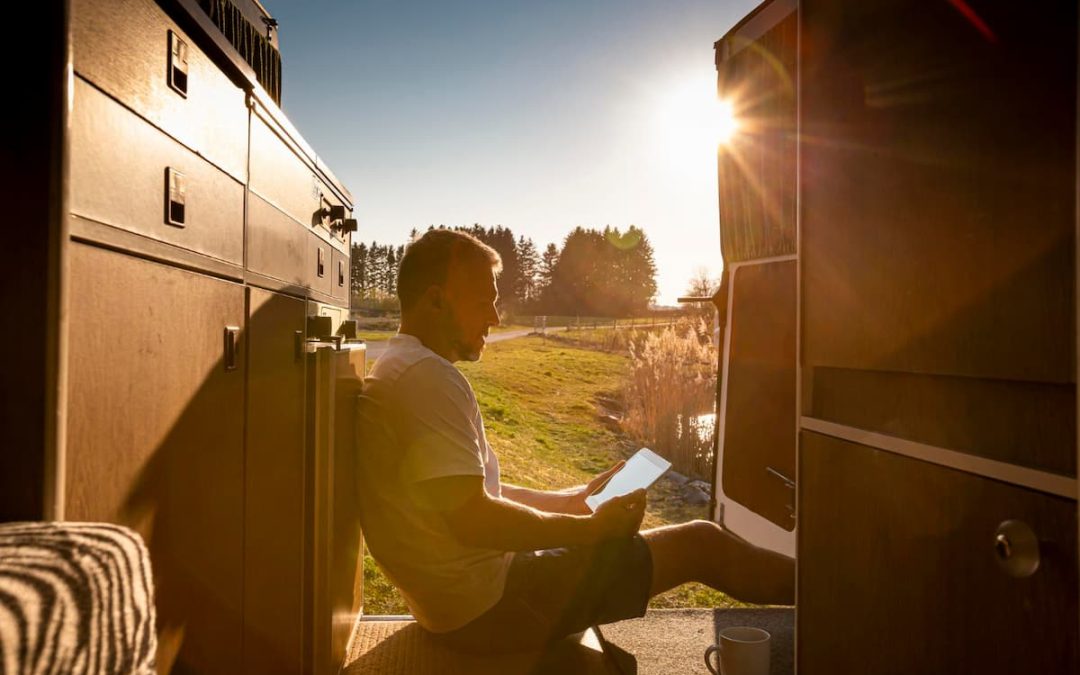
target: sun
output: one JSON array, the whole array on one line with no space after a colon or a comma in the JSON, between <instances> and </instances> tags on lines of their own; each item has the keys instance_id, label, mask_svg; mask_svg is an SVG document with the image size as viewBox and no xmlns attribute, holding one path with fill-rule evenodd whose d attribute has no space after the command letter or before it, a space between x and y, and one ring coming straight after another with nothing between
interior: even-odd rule
<instances>
[{"instance_id":1,"label":"sun","mask_svg":"<svg viewBox=\"0 0 1080 675\"><path fill-rule=\"evenodd\" d=\"M734 106L730 100L718 100L716 103L716 138L719 145L728 145L739 131L739 121L735 113Z\"/></svg>"},{"instance_id":2,"label":"sun","mask_svg":"<svg viewBox=\"0 0 1080 675\"><path fill-rule=\"evenodd\" d=\"M717 97L715 72L676 80L663 90L658 107L658 135L666 149L665 153L672 162L686 166L690 170L716 161L715 154L721 147L733 143L742 131L735 104L731 99L721 99Z\"/></svg>"}]
</instances>

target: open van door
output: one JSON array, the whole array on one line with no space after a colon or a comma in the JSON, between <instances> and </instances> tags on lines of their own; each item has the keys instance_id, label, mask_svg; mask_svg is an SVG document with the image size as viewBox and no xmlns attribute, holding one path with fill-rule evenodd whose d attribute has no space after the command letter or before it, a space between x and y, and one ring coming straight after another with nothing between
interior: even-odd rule
<instances>
[{"instance_id":1,"label":"open van door","mask_svg":"<svg viewBox=\"0 0 1080 675\"><path fill-rule=\"evenodd\" d=\"M797 23L796 0L770 0L762 4L715 44L718 85L726 137L718 151L719 208L724 277L715 301L721 320L716 436L715 520L751 543L791 556L795 556L796 496L798 269L796 223L796 150Z\"/></svg>"}]
</instances>

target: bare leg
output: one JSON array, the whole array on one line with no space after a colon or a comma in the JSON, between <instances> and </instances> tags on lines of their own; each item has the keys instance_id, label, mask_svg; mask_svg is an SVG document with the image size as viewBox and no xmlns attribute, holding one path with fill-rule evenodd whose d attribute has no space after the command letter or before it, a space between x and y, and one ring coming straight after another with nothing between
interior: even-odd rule
<instances>
[{"instance_id":1,"label":"bare leg","mask_svg":"<svg viewBox=\"0 0 1080 675\"><path fill-rule=\"evenodd\" d=\"M697 520L692 522L647 530L641 533L649 547L653 561L653 574L650 597L690 581L701 582L745 602L760 604L794 604L794 560L774 552L752 546L738 539L713 522Z\"/></svg>"}]
</instances>

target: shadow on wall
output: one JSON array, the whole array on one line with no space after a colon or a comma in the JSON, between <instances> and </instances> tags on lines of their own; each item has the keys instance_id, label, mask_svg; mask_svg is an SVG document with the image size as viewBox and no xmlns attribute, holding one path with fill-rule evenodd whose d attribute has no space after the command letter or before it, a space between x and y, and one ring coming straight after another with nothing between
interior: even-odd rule
<instances>
[{"instance_id":1,"label":"shadow on wall","mask_svg":"<svg viewBox=\"0 0 1080 675\"><path fill-rule=\"evenodd\" d=\"M299 672L303 663L305 550L310 550L305 489L310 472L305 455L305 374L303 354L297 352L295 331L305 329L304 301L81 245L72 251L73 278L92 280L72 289L67 505L68 519L113 522L133 527L145 538L152 559L159 632L158 668L161 673L237 673L246 670ZM225 368L223 332L226 326L245 327L236 336L235 367Z\"/></svg>"}]
</instances>

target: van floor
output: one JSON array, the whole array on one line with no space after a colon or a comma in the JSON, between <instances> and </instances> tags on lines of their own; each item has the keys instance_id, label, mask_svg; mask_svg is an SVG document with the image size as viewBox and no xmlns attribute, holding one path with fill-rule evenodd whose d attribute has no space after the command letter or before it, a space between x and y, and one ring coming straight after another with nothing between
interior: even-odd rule
<instances>
[{"instance_id":1,"label":"van floor","mask_svg":"<svg viewBox=\"0 0 1080 675\"><path fill-rule=\"evenodd\" d=\"M771 675L791 675L794 671L794 609L782 608L651 610L642 618L602 626L600 630L607 647L603 647L592 630L577 639L568 639L542 652L528 652L489 657L468 656L452 651L435 642L413 621L363 618L356 623L343 670L344 675L517 675L538 675L544 673L579 673L587 675L627 675L708 674L703 658L706 648L714 643L717 631L728 626L757 626L772 634Z\"/></svg>"}]
</instances>

